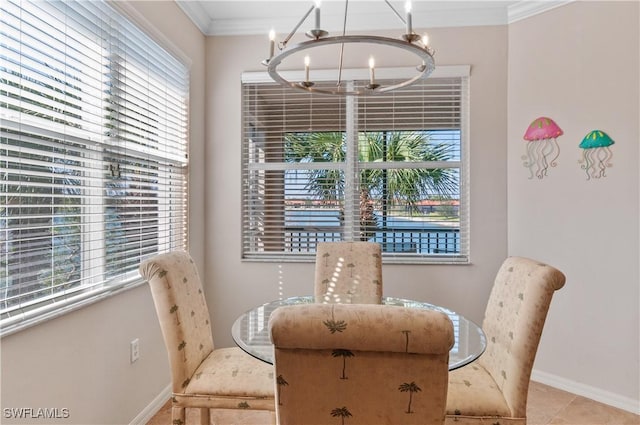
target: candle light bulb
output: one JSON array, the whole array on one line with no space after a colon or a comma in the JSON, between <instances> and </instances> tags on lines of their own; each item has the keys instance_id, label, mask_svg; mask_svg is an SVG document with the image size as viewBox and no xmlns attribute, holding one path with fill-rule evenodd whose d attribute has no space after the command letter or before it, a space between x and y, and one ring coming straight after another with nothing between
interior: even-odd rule
<instances>
[{"instance_id":1,"label":"candle light bulb","mask_svg":"<svg viewBox=\"0 0 640 425\"><path fill-rule=\"evenodd\" d=\"M321 0L315 0L315 29L319 30L320 28L320 12Z\"/></svg>"},{"instance_id":2,"label":"candle light bulb","mask_svg":"<svg viewBox=\"0 0 640 425\"><path fill-rule=\"evenodd\" d=\"M425 46L423 47L428 47L429 43L429 36L426 32L422 37L422 44Z\"/></svg>"},{"instance_id":3,"label":"candle light bulb","mask_svg":"<svg viewBox=\"0 0 640 425\"><path fill-rule=\"evenodd\" d=\"M369 59L370 77L370 84L373 85L375 84L375 72L374 70L375 66L375 62L373 57L372 55Z\"/></svg>"},{"instance_id":4,"label":"candle light bulb","mask_svg":"<svg viewBox=\"0 0 640 425\"><path fill-rule=\"evenodd\" d=\"M406 21L406 33L408 34L412 34L412 23L411 8L412 8L410 0L409 0L405 3Z\"/></svg>"},{"instance_id":5,"label":"candle light bulb","mask_svg":"<svg viewBox=\"0 0 640 425\"><path fill-rule=\"evenodd\" d=\"M308 82L309 82L309 73L310 59L308 55L304 57L305 73L305 81Z\"/></svg>"},{"instance_id":6,"label":"candle light bulb","mask_svg":"<svg viewBox=\"0 0 640 425\"><path fill-rule=\"evenodd\" d=\"M269 46L269 59L270 59L274 56L275 48L275 37L276 35L274 30L272 28L269 33L269 41L270 39Z\"/></svg>"}]
</instances>

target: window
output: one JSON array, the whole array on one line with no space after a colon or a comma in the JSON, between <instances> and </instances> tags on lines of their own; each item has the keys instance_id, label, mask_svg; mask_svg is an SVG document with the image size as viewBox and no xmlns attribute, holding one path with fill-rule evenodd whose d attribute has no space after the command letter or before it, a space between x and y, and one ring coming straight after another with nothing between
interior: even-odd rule
<instances>
[{"instance_id":1,"label":"window","mask_svg":"<svg viewBox=\"0 0 640 425\"><path fill-rule=\"evenodd\" d=\"M186 249L187 240L187 136L188 68L104 2L67 1L63 2L4 1L1 6L0 87L2 128L1 133L0 190L3 200L0 219L0 312L2 332L6 334L61 312L70 306L96 299L139 282L137 267L141 259L171 249Z\"/></svg>"},{"instance_id":2,"label":"window","mask_svg":"<svg viewBox=\"0 0 640 425\"><path fill-rule=\"evenodd\" d=\"M467 263L469 247L466 150L468 106L468 67L444 67L435 75L409 87L380 96L344 97L314 94L275 84L258 73L243 73L243 154L242 256L245 260L313 260L317 241L366 240L381 243L385 262L452 263ZM362 80L354 79L345 84L364 84L368 83L366 75ZM319 84L336 84L330 81Z\"/></svg>"}]
</instances>

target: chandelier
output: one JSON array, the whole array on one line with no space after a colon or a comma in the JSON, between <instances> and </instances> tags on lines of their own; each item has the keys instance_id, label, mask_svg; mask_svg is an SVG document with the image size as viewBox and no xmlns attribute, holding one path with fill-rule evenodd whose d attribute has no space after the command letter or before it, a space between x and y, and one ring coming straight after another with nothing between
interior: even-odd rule
<instances>
[{"instance_id":1,"label":"chandelier","mask_svg":"<svg viewBox=\"0 0 640 425\"><path fill-rule=\"evenodd\" d=\"M277 43L278 51L276 53L276 35L274 29L269 32L269 56L262 62L271 78L282 85L315 93L352 96L383 94L412 84L430 75L435 67L433 50L428 43L428 35L417 35L413 30L412 23L411 4L410 0L405 3L405 18L386 0L385 2L391 10L405 25L406 31L400 38L394 38L370 35L346 35L346 29L349 0L345 0L343 27L342 35L332 36L321 27L321 0L315 0L315 2L284 40ZM345 45L352 45L359 47L366 45L378 45L410 53L411 58L416 61L415 74L404 80L385 85L376 80L374 55L370 55L368 60L369 76L368 84L361 87L356 87L352 84L346 84L342 80ZM339 45L338 71L337 82L335 86L318 86L310 77L310 52L329 45ZM285 78L285 73L278 69L285 59L300 52L305 52L304 63L304 80L292 82L293 78ZM310 40L305 41L289 46L289 42L299 28L314 11L314 27L305 34Z\"/></svg>"}]
</instances>

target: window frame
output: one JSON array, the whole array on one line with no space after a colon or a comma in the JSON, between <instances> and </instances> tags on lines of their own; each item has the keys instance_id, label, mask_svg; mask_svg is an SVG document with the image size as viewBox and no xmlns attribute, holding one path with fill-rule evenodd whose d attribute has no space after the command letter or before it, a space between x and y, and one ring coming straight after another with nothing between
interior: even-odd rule
<instances>
[{"instance_id":1,"label":"window frame","mask_svg":"<svg viewBox=\"0 0 640 425\"><path fill-rule=\"evenodd\" d=\"M160 175L170 170L170 175L180 176L179 201L172 211L178 212L181 224L174 224L175 216L159 217L166 214L162 199L158 201L156 209L160 221L156 233L158 253L171 249L187 249L189 237L188 207L189 175L188 169L189 135L188 127L189 113L189 78L191 61L152 25L132 6L122 2L103 0L104 4L111 8L121 26L135 29L134 37L142 37L143 43L151 43L168 55L183 68L182 73L184 79L179 82L184 85L179 101L183 107L184 127L178 139L183 145L184 155L167 149L158 155L153 152L161 144L155 145L154 149L145 148L132 151L131 146L121 149L125 152L124 161L139 161L143 154L146 161L157 166L157 181L162 178L171 183L170 177ZM30 301L20 301L17 308L3 309L0 324L0 336L3 337L86 306L141 285L145 283L133 266L128 267L127 271L110 277L105 263L107 242L104 237L99 241L94 240L96 234L107 235L106 219L98 224L84 218L80 225L84 229L80 235L82 251L103 252L91 257L83 255L80 261L85 266L101 268L104 277L95 283L86 278L85 271L79 285L48 296L42 296ZM82 190L87 192L81 195L84 200L80 206L82 216L92 215L88 211L99 211L99 215L106 215L109 196L107 192L109 180L100 175L103 184L97 186L83 185ZM112 138L115 144L89 137L76 140L83 143L85 155L83 162L105 162L102 158L117 155L118 138ZM121 179L128 191L136 190L141 191L140 180ZM83 171L82 180L92 179L90 173L104 174L98 168L88 168ZM169 243L165 243L169 235L168 230L175 226L180 229ZM21 126L21 121L7 125L8 121L3 119L3 130ZM165 185L156 193L161 194L168 190ZM99 110L104 112L104 105L100 105ZM69 133L68 138L74 139L73 133ZM0 182L7 185L8 179ZM83 20L87 16L77 15ZM127 148L133 155L126 154ZM94 154L101 158L97 161ZM2 255L12 256L8 252ZM95 200L87 203L87 199ZM7 280L5 288L9 288ZM101 192L102 196L96 197Z\"/></svg>"},{"instance_id":2,"label":"window frame","mask_svg":"<svg viewBox=\"0 0 640 425\"><path fill-rule=\"evenodd\" d=\"M460 216L459 229L461 246L459 255L433 256L427 254L409 255L400 255L389 252L383 252L383 262L388 263L411 264L470 264L470 227L469 164L469 121L470 109L469 94L470 66L466 65L439 66L428 79L460 78L461 83L460 94L460 160L455 164L450 161L446 163L411 163L410 167L449 167L456 165L459 171L459 202ZM252 179L248 174L251 168L251 154L248 150L252 121L258 119L245 109L245 94L243 88L242 145L242 156L241 160L243 184L242 211L242 232L241 261L294 262L315 262L315 251L297 255L285 251L263 252L248 252L245 247L250 225L247 221L251 219L250 201L245 194L247 186ZM351 153L351 164L339 163L312 163L311 167L323 167L328 169L360 171L364 169L383 168L390 169L401 165L392 162L384 164L358 163L357 154ZM409 68L376 68L376 78L380 80L408 78L416 71ZM266 72L243 72L242 77L243 86L253 84L274 83ZM369 69L344 69L343 74L343 81L356 80L367 80ZM335 70L317 70L314 74L314 81L331 81L335 79ZM283 77L290 81L302 80L304 74L300 71L282 71ZM345 121L341 124L346 127L359 125L345 112ZM265 170L271 169L278 170L281 164L262 164ZM355 217L355 212L345 210L345 222L348 227L348 217ZM303 169L310 164L292 164L291 169ZM353 185L355 172L347 172L349 184ZM354 204L353 200L345 204L345 209ZM344 240L355 240L351 234ZM346 104L349 104L351 96L346 96ZM346 145L353 146L353 142Z\"/></svg>"}]
</instances>

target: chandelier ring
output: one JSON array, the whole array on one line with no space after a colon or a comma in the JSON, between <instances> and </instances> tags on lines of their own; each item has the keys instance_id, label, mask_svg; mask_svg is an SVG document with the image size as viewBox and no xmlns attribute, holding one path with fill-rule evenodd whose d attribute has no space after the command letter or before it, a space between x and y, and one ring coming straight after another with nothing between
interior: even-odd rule
<instances>
[{"instance_id":1,"label":"chandelier ring","mask_svg":"<svg viewBox=\"0 0 640 425\"><path fill-rule=\"evenodd\" d=\"M408 86L430 75L436 67L432 54L428 49L408 41L379 36L347 35L337 36L320 38L307 41L285 48L266 62L268 73L272 79L283 85L310 92L334 95L351 95L380 94ZM310 81L302 82L289 81L280 74L278 67L284 59L295 53L321 46L339 44L354 44L361 43L384 45L402 49L414 54L421 60L421 65L416 67L416 75L408 79L392 85L371 87L359 89L347 89L339 86L335 88L325 87L316 87Z\"/></svg>"}]
</instances>

